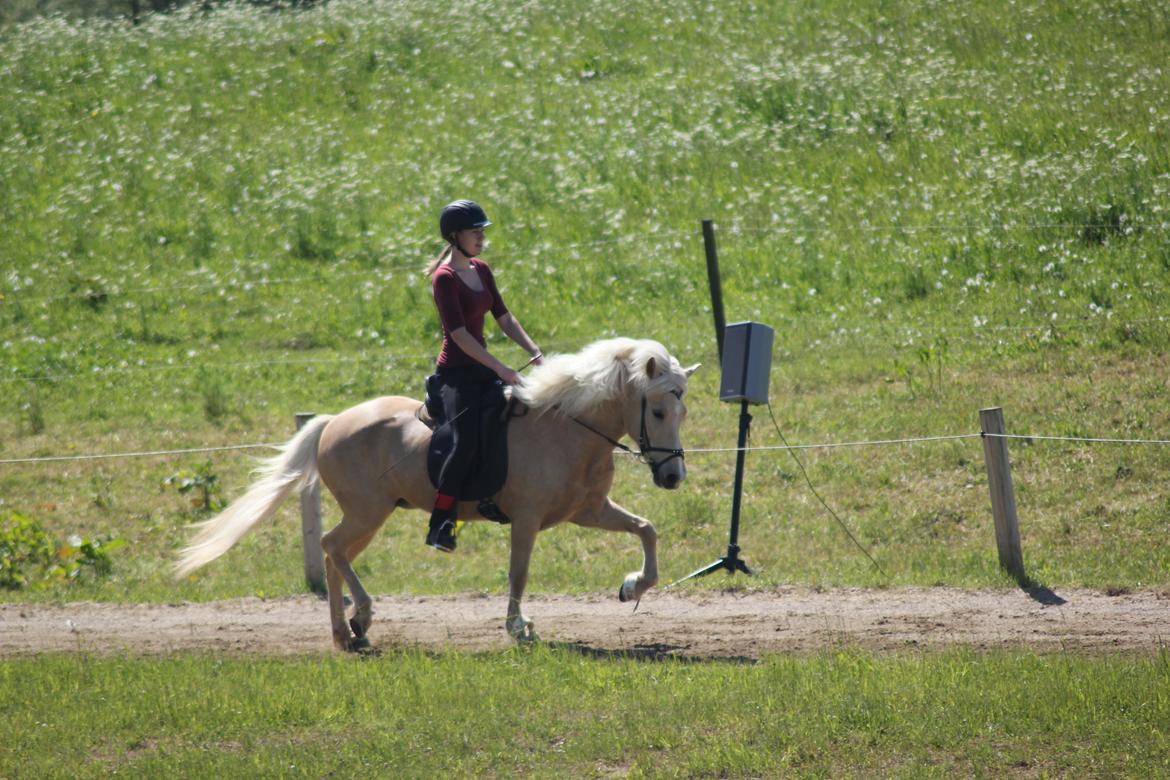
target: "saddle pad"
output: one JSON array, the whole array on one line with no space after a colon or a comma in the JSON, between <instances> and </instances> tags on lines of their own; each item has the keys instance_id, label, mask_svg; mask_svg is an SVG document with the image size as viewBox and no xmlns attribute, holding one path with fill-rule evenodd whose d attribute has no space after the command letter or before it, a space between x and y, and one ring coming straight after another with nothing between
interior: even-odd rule
<instances>
[{"instance_id":1,"label":"saddle pad","mask_svg":"<svg viewBox=\"0 0 1170 780\"><path fill-rule=\"evenodd\" d=\"M512 409L511 402L499 406L485 407L481 418L480 441L479 451L464 483L455 493L459 500L475 500L492 496L500 491L507 477L507 429ZM452 426L441 424L434 428L427 454L427 472L432 485L437 487L439 474L443 464L453 445L454 433Z\"/></svg>"}]
</instances>

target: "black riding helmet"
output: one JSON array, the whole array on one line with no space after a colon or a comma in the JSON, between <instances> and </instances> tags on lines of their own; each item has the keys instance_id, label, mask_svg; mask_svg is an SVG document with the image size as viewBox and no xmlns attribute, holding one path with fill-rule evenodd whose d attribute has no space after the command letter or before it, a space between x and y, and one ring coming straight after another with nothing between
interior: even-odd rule
<instances>
[{"instance_id":1,"label":"black riding helmet","mask_svg":"<svg viewBox=\"0 0 1170 780\"><path fill-rule=\"evenodd\" d=\"M442 208L439 224L442 237L449 242L454 242L454 233L461 230L486 227L492 224L483 209L475 201L465 200L457 200Z\"/></svg>"}]
</instances>

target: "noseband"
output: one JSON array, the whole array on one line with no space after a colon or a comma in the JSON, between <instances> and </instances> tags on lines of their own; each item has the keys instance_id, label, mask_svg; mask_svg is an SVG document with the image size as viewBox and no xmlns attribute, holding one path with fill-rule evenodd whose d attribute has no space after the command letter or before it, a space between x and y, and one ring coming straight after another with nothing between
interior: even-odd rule
<instances>
[{"instance_id":1,"label":"noseband","mask_svg":"<svg viewBox=\"0 0 1170 780\"><path fill-rule=\"evenodd\" d=\"M674 458L685 459L685 451L680 448L674 449L670 448L654 447L649 439L646 423L646 413L647 401L644 393L641 400L641 411L640 428L638 440L639 446L639 452L635 453L631 448L615 440L576 417L571 418L580 425L604 439L615 447L620 449L647 464L650 468L653 476L657 479L658 470L667 463ZM667 457L656 461L647 454L656 452L668 453ZM681 392L677 391L670 391L681 400Z\"/></svg>"},{"instance_id":2,"label":"noseband","mask_svg":"<svg viewBox=\"0 0 1170 780\"><path fill-rule=\"evenodd\" d=\"M639 438L640 458L649 465L653 476L657 478L658 469L674 458L685 459L684 449L679 448L675 449L656 447L652 446L648 434L646 424L646 409L647 403L645 394L641 400L641 417ZM653 460L646 453L657 452L668 453L667 457L657 461ZM681 394L676 391L672 392L681 400Z\"/></svg>"}]
</instances>

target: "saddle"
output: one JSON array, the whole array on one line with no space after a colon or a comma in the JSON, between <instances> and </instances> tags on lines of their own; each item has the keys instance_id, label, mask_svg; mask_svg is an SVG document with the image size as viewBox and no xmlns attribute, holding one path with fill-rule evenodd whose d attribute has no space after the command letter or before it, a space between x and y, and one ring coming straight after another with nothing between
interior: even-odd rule
<instances>
[{"instance_id":1,"label":"saddle","mask_svg":"<svg viewBox=\"0 0 1170 780\"><path fill-rule=\"evenodd\" d=\"M510 419L527 414L527 408L517 400L503 394L493 394L482 406L479 450L464 482L455 493L457 499L464 501L478 501L477 510L487 519L504 524L511 523L510 519L491 498L502 489L507 477L508 462L507 431ZM427 454L427 472L432 485L437 487L440 471L454 443L454 431L452 426L447 425L442 404L437 392L438 378L432 375L426 381L427 391L426 399L417 412L418 419L433 431Z\"/></svg>"}]
</instances>

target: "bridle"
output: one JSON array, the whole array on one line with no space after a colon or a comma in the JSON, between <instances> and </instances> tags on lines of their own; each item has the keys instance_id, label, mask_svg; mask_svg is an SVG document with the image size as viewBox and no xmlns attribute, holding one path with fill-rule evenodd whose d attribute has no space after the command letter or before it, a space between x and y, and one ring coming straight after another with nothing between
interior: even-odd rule
<instances>
[{"instance_id":1,"label":"bridle","mask_svg":"<svg viewBox=\"0 0 1170 780\"><path fill-rule=\"evenodd\" d=\"M666 448L653 446L649 439L646 421L647 398L643 393L641 400L641 412L640 427L638 439L639 451L636 453L629 447L601 432L587 423L576 417L570 418L583 427L604 439L615 447L640 460L649 466L653 476L657 479L659 469L674 458L685 459L685 451L681 448ZM666 457L656 461L648 453L667 453ZM682 395L681 391L672 389L671 393L681 400Z\"/></svg>"}]
</instances>

